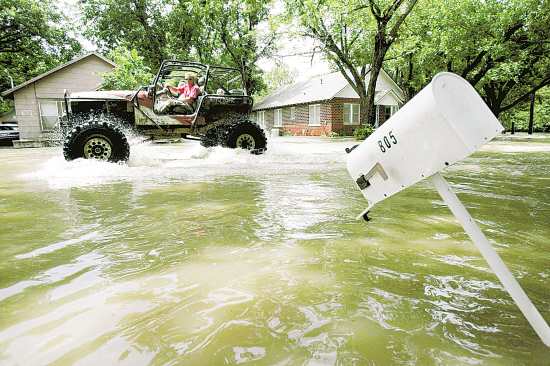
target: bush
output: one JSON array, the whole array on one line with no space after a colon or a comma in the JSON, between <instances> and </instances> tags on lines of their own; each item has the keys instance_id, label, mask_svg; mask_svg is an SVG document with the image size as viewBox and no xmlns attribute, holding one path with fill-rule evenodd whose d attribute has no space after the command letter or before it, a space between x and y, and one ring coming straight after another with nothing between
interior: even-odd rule
<instances>
[{"instance_id":1,"label":"bush","mask_svg":"<svg viewBox=\"0 0 550 366\"><path fill-rule=\"evenodd\" d=\"M357 128L354 131L354 136L356 140L363 140L367 138L373 132L373 128L372 126L367 124Z\"/></svg>"},{"instance_id":2,"label":"bush","mask_svg":"<svg viewBox=\"0 0 550 366\"><path fill-rule=\"evenodd\" d=\"M150 74L150 69L143 64L143 57L138 55L136 50L129 50L124 47L119 47L109 52L109 58L113 60L118 66L112 71L98 72L93 72L94 75L102 77L104 80L101 87L102 90L134 90L142 85L151 84L154 75Z\"/></svg>"}]
</instances>

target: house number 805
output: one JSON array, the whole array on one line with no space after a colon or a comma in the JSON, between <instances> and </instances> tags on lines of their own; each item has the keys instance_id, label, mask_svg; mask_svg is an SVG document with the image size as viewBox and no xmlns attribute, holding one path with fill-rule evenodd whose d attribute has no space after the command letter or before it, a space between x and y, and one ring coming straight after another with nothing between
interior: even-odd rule
<instances>
[{"instance_id":1,"label":"house number 805","mask_svg":"<svg viewBox=\"0 0 550 366\"><path fill-rule=\"evenodd\" d=\"M397 140L395 136L393 134L391 130L388 134L388 136L384 136L384 138L383 139L378 141L378 144L382 152L384 153L390 148L394 145L397 144Z\"/></svg>"}]
</instances>

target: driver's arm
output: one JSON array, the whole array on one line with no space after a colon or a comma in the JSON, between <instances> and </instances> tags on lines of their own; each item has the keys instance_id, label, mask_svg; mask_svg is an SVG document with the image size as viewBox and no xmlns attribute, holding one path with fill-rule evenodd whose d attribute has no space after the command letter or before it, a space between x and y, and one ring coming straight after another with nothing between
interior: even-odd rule
<instances>
[{"instance_id":1,"label":"driver's arm","mask_svg":"<svg viewBox=\"0 0 550 366\"><path fill-rule=\"evenodd\" d=\"M174 97L178 97L180 94L177 88L167 83L165 85L165 89Z\"/></svg>"}]
</instances>

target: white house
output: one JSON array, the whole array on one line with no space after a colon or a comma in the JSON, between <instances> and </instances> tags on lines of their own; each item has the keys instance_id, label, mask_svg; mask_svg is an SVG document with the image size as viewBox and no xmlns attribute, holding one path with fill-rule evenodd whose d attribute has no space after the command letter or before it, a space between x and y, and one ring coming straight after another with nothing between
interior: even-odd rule
<instances>
[{"instance_id":1,"label":"white house","mask_svg":"<svg viewBox=\"0 0 550 366\"><path fill-rule=\"evenodd\" d=\"M97 53L92 52L57 67L47 72L2 93L3 98L14 100L15 114L15 121L19 125L20 141L14 141L14 147L31 146L40 146L51 139L59 120L65 113L63 94L65 89L70 92L96 90L103 80L93 72L111 71L118 65Z\"/></svg>"}]
</instances>

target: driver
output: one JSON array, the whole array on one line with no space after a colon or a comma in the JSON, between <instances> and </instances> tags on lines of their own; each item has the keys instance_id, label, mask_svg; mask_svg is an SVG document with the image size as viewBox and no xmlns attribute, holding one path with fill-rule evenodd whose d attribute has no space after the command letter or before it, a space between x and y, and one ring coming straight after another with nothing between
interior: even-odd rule
<instances>
[{"instance_id":1,"label":"driver","mask_svg":"<svg viewBox=\"0 0 550 366\"><path fill-rule=\"evenodd\" d=\"M172 95L178 98L171 98L161 104L158 109L160 113L166 113L170 107L174 106L174 112L184 114L193 113L192 105L200 93L200 87L195 82L196 77L194 73L188 72L185 76L186 81L181 81L177 88L169 84L165 84L164 91L168 91Z\"/></svg>"}]
</instances>

